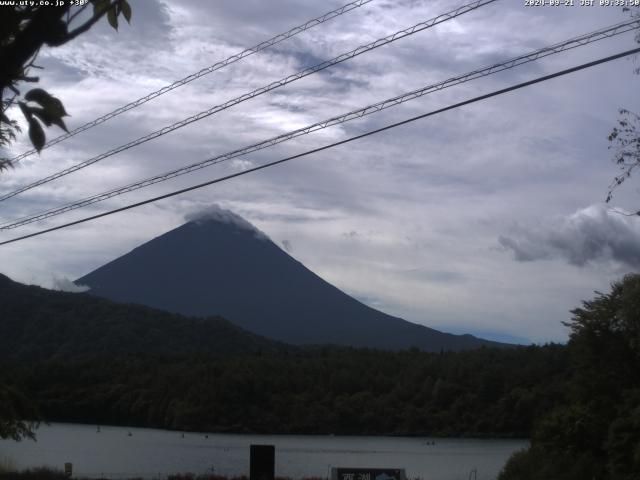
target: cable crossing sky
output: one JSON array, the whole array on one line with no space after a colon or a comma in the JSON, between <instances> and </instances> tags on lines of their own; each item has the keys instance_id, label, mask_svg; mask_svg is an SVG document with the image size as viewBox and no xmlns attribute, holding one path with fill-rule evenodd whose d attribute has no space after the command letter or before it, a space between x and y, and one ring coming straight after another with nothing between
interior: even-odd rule
<instances>
[{"instance_id":1,"label":"cable crossing sky","mask_svg":"<svg viewBox=\"0 0 640 480\"><path fill-rule=\"evenodd\" d=\"M461 102L398 122L343 140L298 154L225 176L159 196L112 210L54 227L12 239L0 242L0 246L9 244L100 218L121 212L174 196L228 180L312 154L357 140L419 120L470 104L484 100L542 82L598 65L635 54L640 53L640 48L636 48L551 74L543 76Z\"/></svg>"},{"instance_id":2,"label":"cable crossing sky","mask_svg":"<svg viewBox=\"0 0 640 480\"><path fill-rule=\"evenodd\" d=\"M464 5L426 21L419 23L367 44L305 69L247 93L204 111L162 128L137 139L55 173L1 196L0 201L6 200L19 194L89 166L116 154L157 138L178 129L268 92L303 78L372 50L458 17L488 4L493 3L498 0L477 0L471 3Z\"/></svg>"},{"instance_id":3,"label":"cable crossing sky","mask_svg":"<svg viewBox=\"0 0 640 480\"><path fill-rule=\"evenodd\" d=\"M246 49L225 59L152 92L143 97L118 108L92 121L82 125L71 131L48 141L43 147L44 149L56 144L107 121L127 111L135 108L151 100L204 76L221 69L240 60L283 41L368 3L374 0L357 0L322 15L293 28L286 32L275 36L252 47ZM9 163L14 164L38 151L35 149L31 149L11 159Z\"/></svg>"},{"instance_id":4,"label":"cable crossing sky","mask_svg":"<svg viewBox=\"0 0 640 480\"><path fill-rule=\"evenodd\" d=\"M180 168L167 172L69 204L1 224L0 229L5 230L12 229L61 214L161 182L235 158L326 128L369 115L440 90L516 67L555 54L592 43L640 28L640 19L635 19L597 30L517 57L434 84L348 112L272 138Z\"/></svg>"}]
</instances>

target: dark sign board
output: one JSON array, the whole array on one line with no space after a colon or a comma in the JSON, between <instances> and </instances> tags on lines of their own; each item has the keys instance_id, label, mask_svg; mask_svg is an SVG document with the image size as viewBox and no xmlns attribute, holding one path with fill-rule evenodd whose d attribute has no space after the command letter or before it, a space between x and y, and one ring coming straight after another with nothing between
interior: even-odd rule
<instances>
[{"instance_id":1,"label":"dark sign board","mask_svg":"<svg viewBox=\"0 0 640 480\"><path fill-rule=\"evenodd\" d=\"M405 473L404 469L374 468L334 468L332 471L332 476L333 480L405 480Z\"/></svg>"},{"instance_id":2,"label":"dark sign board","mask_svg":"<svg viewBox=\"0 0 640 480\"><path fill-rule=\"evenodd\" d=\"M275 460L275 447L272 445L250 445L250 480L274 480Z\"/></svg>"}]
</instances>

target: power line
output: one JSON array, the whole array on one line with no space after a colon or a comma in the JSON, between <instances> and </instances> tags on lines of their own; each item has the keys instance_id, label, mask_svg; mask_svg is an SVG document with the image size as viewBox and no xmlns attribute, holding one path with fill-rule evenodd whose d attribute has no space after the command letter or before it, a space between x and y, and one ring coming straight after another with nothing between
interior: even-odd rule
<instances>
[{"instance_id":1,"label":"power line","mask_svg":"<svg viewBox=\"0 0 640 480\"><path fill-rule=\"evenodd\" d=\"M14 196L96 163L111 156L154 139L248 100L340 63L377 48L447 21L491 3L498 0L477 0L453 10L390 35L318 64L307 68L233 99L153 132L137 139L67 168L6 194L0 196L0 201L6 200Z\"/></svg>"},{"instance_id":2,"label":"power line","mask_svg":"<svg viewBox=\"0 0 640 480\"><path fill-rule=\"evenodd\" d=\"M337 9L333 10L282 33L227 58L212 65L163 87L138 99L81 126L67 133L61 135L47 142L43 147L44 149L56 144L107 121L125 112L135 108L149 101L197 79L221 69L260 51L270 47L312 28L368 3L374 0L356 0ZM12 165L37 152L36 148L32 149L13 158L9 161Z\"/></svg>"},{"instance_id":3,"label":"power line","mask_svg":"<svg viewBox=\"0 0 640 480\"><path fill-rule=\"evenodd\" d=\"M480 69L385 100L284 134L180 168L167 172L75 202L0 224L0 229L7 230L55 216L117 196L146 187L241 156L326 128L357 119L446 88L503 71L555 54L640 28L640 20L630 20L586 34Z\"/></svg>"},{"instance_id":4,"label":"power line","mask_svg":"<svg viewBox=\"0 0 640 480\"><path fill-rule=\"evenodd\" d=\"M398 122L340 141L255 167L243 171L228 175L139 202L61 225L12 239L0 242L0 246L12 243L107 216L121 212L201 188L273 166L354 141L422 119L470 104L487 99L568 74L631 55L635 54L640 52L640 47L574 67L505 88L461 102Z\"/></svg>"}]
</instances>

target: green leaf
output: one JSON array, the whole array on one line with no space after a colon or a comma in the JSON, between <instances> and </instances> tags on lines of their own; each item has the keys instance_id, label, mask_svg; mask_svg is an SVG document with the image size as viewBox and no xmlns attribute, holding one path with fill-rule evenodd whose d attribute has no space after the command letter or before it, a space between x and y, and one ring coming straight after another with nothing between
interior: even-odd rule
<instances>
[{"instance_id":1,"label":"green leaf","mask_svg":"<svg viewBox=\"0 0 640 480\"><path fill-rule=\"evenodd\" d=\"M26 101L33 101L40 104L44 106L53 97L47 92L41 88L34 88L26 93L24 97Z\"/></svg>"},{"instance_id":2,"label":"green leaf","mask_svg":"<svg viewBox=\"0 0 640 480\"><path fill-rule=\"evenodd\" d=\"M44 90L40 88L29 90L24 98L29 101L32 101L39 104L47 110L51 116L58 117L68 116L61 101Z\"/></svg>"},{"instance_id":3,"label":"green leaf","mask_svg":"<svg viewBox=\"0 0 640 480\"><path fill-rule=\"evenodd\" d=\"M111 7L107 12L107 19L110 25L117 31L118 27L117 15L115 7Z\"/></svg>"},{"instance_id":4,"label":"green leaf","mask_svg":"<svg viewBox=\"0 0 640 480\"><path fill-rule=\"evenodd\" d=\"M46 137L42 127L38 121L32 117L28 119L29 127L29 136L32 143L39 153L44 146Z\"/></svg>"},{"instance_id":5,"label":"green leaf","mask_svg":"<svg viewBox=\"0 0 640 480\"><path fill-rule=\"evenodd\" d=\"M52 124L57 126L64 130L68 133L68 130L62 119L58 116L52 115L50 111L46 109L38 108L31 108L32 113L36 116L48 127L52 125Z\"/></svg>"},{"instance_id":6,"label":"green leaf","mask_svg":"<svg viewBox=\"0 0 640 480\"><path fill-rule=\"evenodd\" d=\"M131 19L132 14L132 10L127 0L120 0L120 1L119 5L125 19L129 24Z\"/></svg>"},{"instance_id":7,"label":"green leaf","mask_svg":"<svg viewBox=\"0 0 640 480\"><path fill-rule=\"evenodd\" d=\"M69 133L69 132L62 118L55 118L51 120L53 124L64 130L65 132Z\"/></svg>"},{"instance_id":8,"label":"green leaf","mask_svg":"<svg viewBox=\"0 0 640 480\"><path fill-rule=\"evenodd\" d=\"M52 97L51 101L45 105L42 106L52 115L59 118L66 116L69 116L60 100L54 97Z\"/></svg>"},{"instance_id":9,"label":"green leaf","mask_svg":"<svg viewBox=\"0 0 640 480\"><path fill-rule=\"evenodd\" d=\"M45 124L45 126L50 127L53 123L43 108L30 108L31 112Z\"/></svg>"},{"instance_id":10,"label":"green leaf","mask_svg":"<svg viewBox=\"0 0 640 480\"><path fill-rule=\"evenodd\" d=\"M109 6L109 0L91 0L94 8L93 9L93 14L94 16L101 15Z\"/></svg>"},{"instance_id":11,"label":"green leaf","mask_svg":"<svg viewBox=\"0 0 640 480\"><path fill-rule=\"evenodd\" d=\"M68 41L68 33L67 26L66 22L61 19L56 19L58 20L53 20L47 25L46 30L47 28L45 44L51 46L60 46Z\"/></svg>"}]
</instances>

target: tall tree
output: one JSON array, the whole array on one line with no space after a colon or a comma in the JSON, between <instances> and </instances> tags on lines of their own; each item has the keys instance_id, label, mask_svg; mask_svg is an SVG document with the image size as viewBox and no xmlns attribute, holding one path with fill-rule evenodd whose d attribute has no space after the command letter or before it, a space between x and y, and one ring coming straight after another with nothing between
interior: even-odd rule
<instances>
[{"instance_id":1,"label":"tall tree","mask_svg":"<svg viewBox=\"0 0 640 480\"><path fill-rule=\"evenodd\" d=\"M619 112L618 124L613 129L609 136L610 147L614 152L614 160L621 171L620 175L615 176L609 187L606 199L607 204L613 199L614 190L624 183L640 165L640 115L626 108L622 108ZM624 11L630 13L632 17L640 19L640 7L625 7ZM640 44L640 32L635 37L636 42ZM634 70L636 74L640 74L640 66ZM640 208L632 214L640 216Z\"/></svg>"},{"instance_id":2,"label":"tall tree","mask_svg":"<svg viewBox=\"0 0 640 480\"><path fill-rule=\"evenodd\" d=\"M597 292L593 300L584 302L582 307L572 311L573 319L565 324L571 331L568 347L572 358L572 375L567 384L567 401L536 422L531 448L512 457L501 476L500 480L539 480L553 478L568 480L589 478L599 480L635 480L640 478L640 357L640 274L627 275L623 280L613 284L610 292L606 294Z\"/></svg>"},{"instance_id":3,"label":"tall tree","mask_svg":"<svg viewBox=\"0 0 640 480\"><path fill-rule=\"evenodd\" d=\"M17 120L9 117L10 107L17 105L27 121L29 138L36 149L41 150L47 139L43 128L55 125L66 130L63 118L67 114L61 101L42 88L33 88L22 94L23 85L38 83L40 78L31 74L33 70L41 69L34 63L42 47L55 47L64 45L88 30L104 16L115 30L118 26L118 19L121 15L129 23L132 12L127 0L80 0L62 2L58 5L43 5L38 2L17 2L12 6L5 5L0 8L0 147L10 144L20 131ZM37 418L37 412L28 398L17 390L0 380L0 438L11 438L17 440L24 438L34 438L34 428L37 424L32 420ZM0 171L10 165L7 159L0 159Z\"/></svg>"}]
</instances>

